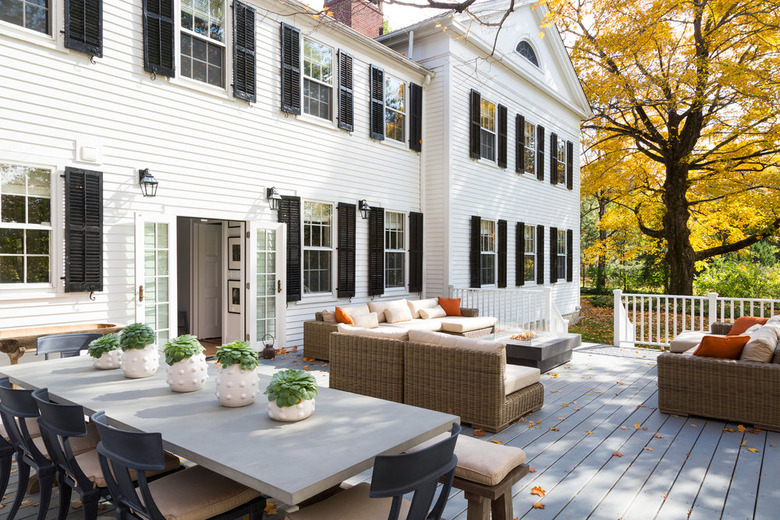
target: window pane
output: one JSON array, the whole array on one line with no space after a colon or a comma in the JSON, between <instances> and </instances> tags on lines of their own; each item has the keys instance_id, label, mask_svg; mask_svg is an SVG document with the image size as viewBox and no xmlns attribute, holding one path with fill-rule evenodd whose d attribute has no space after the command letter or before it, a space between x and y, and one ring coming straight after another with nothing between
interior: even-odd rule
<instances>
[{"instance_id":1,"label":"window pane","mask_svg":"<svg viewBox=\"0 0 780 520\"><path fill-rule=\"evenodd\" d=\"M23 230L19 229L0 229L0 254L23 254L24 250L24 243Z\"/></svg>"},{"instance_id":2,"label":"window pane","mask_svg":"<svg viewBox=\"0 0 780 520\"><path fill-rule=\"evenodd\" d=\"M495 283L495 254L481 254L481 284L489 285Z\"/></svg>"},{"instance_id":3,"label":"window pane","mask_svg":"<svg viewBox=\"0 0 780 520\"><path fill-rule=\"evenodd\" d=\"M47 230L27 230L27 254L49 255L49 236L50 232ZM1 244L0 248L2 248Z\"/></svg>"},{"instance_id":4,"label":"window pane","mask_svg":"<svg viewBox=\"0 0 780 520\"><path fill-rule=\"evenodd\" d=\"M44 198L28 197L28 222L32 224L49 224L51 220L50 209L50 199Z\"/></svg>"},{"instance_id":5,"label":"window pane","mask_svg":"<svg viewBox=\"0 0 780 520\"><path fill-rule=\"evenodd\" d=\"M30 169L28 177L28 194L32 196L46 197L50 197L51 193L51 174L49 170L41 169Z\"/></svg>"},{"instance_id":6,"label":"window pane","mask_svg":"<svg viewBox=\"0 0 780 520\"><path fill-rule=\"evenodd\" d=\"M480 153L481 157L490 160L495 160L495 134L488 131L482 128L480 137L481 139L481 144Z\"/></svg>"},{"instance_id":7,"label":"window pane","mask_svg":"<svg viewBox=\"0 0 780 520\"><path fill-rule=\"evenodd\" d=\"M0 20L6 21L15 25L24 26L24 5L22 1L18 0L0 0Z\"/></svg>"},{"instance_id":8,"label":"window pane","mask_svg":"<svg viewBox=\"0 0 780 520\"><path fill-rule=\"evenodd\" d=\"M0 256L0 283L23 283L23 270L24 260L22 256Z\"/></svg>"},{"instance_id":9,"label":"window pane","mask_svg":"<svg viewBox=\"0 0 780 520\"><path fill-rule=\"evenodd\" d=\"M32 3L26 3L25 8L25 27L34 31L46 34L49 32L48 27L49 23L48 18L49 12L47 8L31 4Z\"/></svg>"},{"instance_id":10,"label":"window pane","mask_svg":"<svg viewBox=\"0 0 780 520\"><path fill-rule=\"evenodd\" d=\"M2 222L26 223L25 212L25 196L9 195L3 194L0 198L0 215L2 215Z\"/></svg>"},{"instance_id":11,"label":"window pane","mask_svg":"<svg viewBox=\"0 0 780 520\"><path fill-rule=\"evenodd\" d=\"M524 281L534 281L535 277L535 259L533 255L526 255L524 258Z\"/></svg>"},{"instance_id":12,"label":"window pane","mask_svg":"<svg viewBox=\"0 0 780 520\"><path fill-rule=\"evenodd\" d=\"M29 256L27 259L27 283L49 283L49 256Z\"/></svg>"},{"instance_id":13,"label":"window pane","mask_svg":"<svg viewBox=\"0 0 780 520\"><path fill-rule=\"evenodd\" d=\"M385 103L386 107L391 108L397 111L404 112L405 110L405 84L398 79L386 76L385 83Z\"/></svg>"}]
</instances>

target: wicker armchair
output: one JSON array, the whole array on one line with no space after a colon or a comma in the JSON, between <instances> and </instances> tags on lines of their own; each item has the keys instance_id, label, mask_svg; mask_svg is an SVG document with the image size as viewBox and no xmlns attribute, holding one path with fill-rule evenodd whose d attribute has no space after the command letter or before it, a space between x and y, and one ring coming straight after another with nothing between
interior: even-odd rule
<instances>
[{"instance_id":1,"label":"wicker armchair","mask_svg":"<svg viewBox=\"0 0 780 520\"><path fill-rule=\"evenodd\" d=\"M403 402L403 385L404 351L405 341L397 339L389 339L334 333L330 337L330 388L361 394L397 402Z\"/></svg>"}]
</instances>

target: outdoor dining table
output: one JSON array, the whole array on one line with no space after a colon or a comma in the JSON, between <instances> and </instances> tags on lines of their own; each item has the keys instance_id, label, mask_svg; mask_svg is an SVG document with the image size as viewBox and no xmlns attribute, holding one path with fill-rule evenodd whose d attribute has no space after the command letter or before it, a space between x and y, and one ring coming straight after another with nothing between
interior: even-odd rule
<instances>
[{"instance_id":1,"label":"outdoor dining table","mask_svg":"<svg viewBox=\"0 0 780 520\"><path fill-rule=\"evenodd\" d=\"M210 378L202 390L186 393L172 392L166 382L165 364L150 378L126 379L121 370L98 370L93 368L91 358L83 356L0 367L0 373L10 377L11 382L28 389L47 388L53 401L82 405L88 415L104 409L111 425L137 431L161 433L165 448L173 453L237 481L285 503L294 505L314 496L371 467L375 455L399 453L449 429L452 423L460 421L457 416L341 391L320 387L314 414L303 421L286 423L272 420L266 413L266 398L261 392L254 404L239 408L221 407L215 395L216 365L209 365ZM270 381L271 375L260 374L259 388L264 389Z\"/></svg>"}]
</instances>

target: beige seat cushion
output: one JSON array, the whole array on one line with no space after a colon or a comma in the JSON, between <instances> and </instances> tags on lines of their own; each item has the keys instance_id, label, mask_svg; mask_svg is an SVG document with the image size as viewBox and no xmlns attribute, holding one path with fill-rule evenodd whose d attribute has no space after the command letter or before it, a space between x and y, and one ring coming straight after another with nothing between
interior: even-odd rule
<instances>
[{"instance_id":1,"label":"beige seat cushion","mask_svg":"<svg viewBox=\"0 0 780 520\"><path fill-rule=\"evenodd\" d=\"M362 483L340 492L322 501L287 515L287 520L387 520L392 503L392 498L373 498L369 497L370 486L366 483ZM400 518L406 518L411 503L404 499L401 506Z\"/></svg>"},{"instance_id":2,"label":"beige seat cushion","mask_svg":"<svg viewBox=\"0 0 780 520\"><path fill-rule=\"evenodd\" d=\"M540 382L540 370L537 368L517 365L507 364L505 368L504 382L505 388L505 395L509 395L517 391L536 383Z\"/></svg>"},{"instance_id":3,"label":"beige seat cushion","mask_svg":"<svg viewBox=\"0 0 780 520\"><path fill-rule=\"evenodd\" d=\"M740 356L740 361L751 361L764 363L768 363L772 360L777 343L780 338L780 325L765 325L750 335L750 340L744 347Z\"/></svg>"},{"instance_id":4,"label":"beige seat cushion","mask_svg":"<svg viewBox=\"0 0 780 520\"><path fill-rule=\"evenodd\" d=\"M496 351L504 351L505 347L504 343L499 341L469 338L436 332L432 332L419 330L409 330L409 340L418 343L425 343L450 347L467 349L471 350L492 352Z\"/></svg>"},{"instance_id":5,"label":"beige seat cushion","mask_svg":"<svg viewBox=\"0 0 780 520\"><path fill-rule=\"evenodd\" d=\"M338 324L338 332L344 334L362 336L375 337L389 339L408 340L408 333L406 329L382 326L374 329L353 326L342 324Z\"/></svg>"},{"instance_id":6,"label":"beige seat cushion","mask_svg":"<svg viewBox=\"0 0 780 520\"><path fill-rule=\"evenodd\" d=\"M675 353L682 353L699 344L705 335L720 337L725 337L722 335L710 334L709 332L689 331L683 331L673 339L670 342L670 352Z\"/></svg>"},{"instance_id":7,"label":"beige seat cushion","mask_svg":"<svg viewBox=\"0 0 780 520\"><path fill-rule=\"evenodd\" d=\"M75 457L77 463L86 476L98 487L103 488L108 487L103 476L99 461L99 457L96 450L91 450ZM153 476L172 471L176 469L180 466L180 462L179 458L172 454L165 452L165 469L158 471L153 471L147 472L147 476ZM129 472L133 481L137 478L134 469Z\"/></svg>"},{"instance_id":8,"label":"beige seat cushion","mask_svg":"<svg viewBox=\"0 0 780 520\"><path fill-rule=\"evenodd\" d=\"M36 418L29 418L26 419L28 431L31 437L37 437L41 435L38 423ZM0 422L0 436L7 440L11 440L1 421Z\"/></svg>"},{"instance_id":9,"label":"beige seat cushion","mask_svg":"<svg viewBox=\"0 0 780 520\"><path fill-rule=\"evenodd\" d=\"M385 310L390 308L395 309L408 309L407 299L400 299L402 300L380 301L373 301L366 304L371 312L377 312L380 324L386 321Z\"/></svg>"},{"instance_id":10,"label":"beige seat cushion","mask_svg":"<svg viewBox=\"0 0 780 520\"><path fill-rule=\"evenodd\" d=\"M429 309L434 308L439 306L438 298L428 298L430 299L417 300L413 300L407 301L408 306L412 314L413 319L421 318L420 311L422 309Z\"/></svg>"},{"instance_id":11,"label":"beige seat cushion","mask_svg":"<svg viewBox=\"0 0 780 520\"><path fill-rule=\"evenodd\" d=\"M441 325L437 320L412 319L414 320L395 323L385 323L381 324L381 327L389 327L407 330L408 331L413 330L436 331L440 331Z\"/></svg>"},{"instance_id":12,"label":"beige seat cushion","mask_svg":"<svg viewBox=\"0 0 780 520\"><path fill-rule=\"evenodd\" d=\"M488 316L480 317L456 317L451 316L444 318L439 318L442 330L447 332L460 333L496 326L497 318Z\"/></svg>"},{"instance_id":13,"label":"beige seat cushion","mask_svg":"<svg viewBox=\"0 0 780 520\"><path fill-rule=\"evenodd\" d=\"M231 510L249 502L260 495L260 493L219 474L215 473L200 466L195 466L172 474L149 483L150 490L156 504L167 520L204 520Z\"/></svg>"}]
</instances>

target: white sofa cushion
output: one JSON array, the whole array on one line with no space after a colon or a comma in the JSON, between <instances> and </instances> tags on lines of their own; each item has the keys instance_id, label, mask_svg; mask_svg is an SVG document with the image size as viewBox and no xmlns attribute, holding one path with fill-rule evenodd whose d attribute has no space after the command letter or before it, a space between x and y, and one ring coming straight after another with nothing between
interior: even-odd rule
<instances>
[{"instance_id":1,"label":"white sofa cushion","mask_svg":"<svg viewBox=\"0 0 780 520\"><path fill-rule=\"evenodd\" d=\"M407 301L407 303L413 319L421 318L420 313L420 309L428 309L433 308L439 306L437 298L429 298L431 299L415 300L411 300Z\"/></svg>"},{"instance_id":2,"label":"white sofa cushion","mask_svg":"<svg viewBox=\"0 0 780 520\"><path fill-rule=\"evenodd\" d=\"M367 328L352 326L351 325L339 324L337 332L352 335L375 337L388 339L408 340L408 332L403 329L387 327Z\"/></svg>"},{"instance_id":3,"label":"white sofa cushion","mask_svg":"<svg viewBox=\"0 0 780 520\"><path fill-rule=\"evenodd\" d=\"M378 327L378 316L376 312L372 312L365 315L359 315L353 316L354 326L359 327L372 329Z\"/></svg>"},{"instance_id":4,"label":"white sofa cushion","mask_svg":"<svg viewBox=\"0 0 780 520\"><path fill-rule=\"evenodd\" d=\"M353 318L357 316L366 315L370 314L369 308L367 304L363 303L364 304L358 304L346 306L339 306L342 310L348 314Z\"/></svg>"},{"instance_id":5,"label":"white sofa cushion","mask_svg":"<svg viewBox=\"0 0 780 520\"><path fill-rule=\"evenodd\" d=\"M400 299L402 300L380 301L376 301L368 302L367 306L370 312L377 312L380 324L386 321L384 311L389 308L403 308L408 309L407 299Z\"/></svg>"},{"instance_id":6,"label":"white sofa cushion","mask_svg":"<svg viewBox=\"0 0 780 520\"><path fill-rule=\"evenodd\" d=\"M751 361L764 363L768 363L772 360L777 343L780 338L780 324L773 324L771 325L765 325L756 331L750 334L751 339L744 347L740 356L740 361Z\"/></svg>"},{"instance_id":7,"label":"white sofa cushion","mask_svg":"<svg viewBox=\"0 0 780 520\"><path fill-rule=\"evenodd\" d=\"M441 330L441 324L436 320L431 320L415 319L413 320L395 323L382 323L380 327L388 327L399 328L410 331L411 330L437 331Z\"/></svg>"},{"instance_id":8,"label":"white sofa cushion","mask_svg":"<svg viewBox=\"0 0 780 520\"><path fill-rule=\"evenodd\" d=\"M720 337L726 337L723 335L718 335L707 332L691 331L683 331L673 339L670 342L670 352L675 353L681 353L685 352L691 348L697 346L705 335Z\"/></svg>"},{"instance_id":9,"label":"white sofa cushion","mask_svg":"<svg viewBox=\"0 0 780 520\"><path fill-rule=\"evenodd\" d=\"M412 319L412 314L408 307L404 306L405 307L389 307L384 310L385 320L387 323L392 324L403 322L410 322Z\"/></svg>"},{"instance_id":10,"label":"white sofa cushion","mask_svg":"<svg viewBox=\"0 0 780 520\"><path fill-rule=\"evenodd\" d=\"M461 333L485 328L492 327L497 323L497 318L488 316L480 317L465 317L459 316L457 317L449 316L445 318L439 318L441 325L441 329L444 331L456 333Z\"/></svg>"},{"instance_id":11,"label":"white sofa cushion","mask_svg":"<svg viewBox=\"0 0 780 520\"><path fill-rule=\"evenodd\" d=\"M536 383L540 382L540 371L538 368L509 364L505 366L505 375L504 379L505 391L505 395L509 395L517 391Z\"/></svg>"},{"instance_id":12,"label":"white sofa cushion","mask_svg":"<svg viewBox=\"0 0 780 520\"><path fill-rule=\"evenodd\" d=\"M500 351L505 353L505 343L493 340L484 340L428 331L420 330L409 330L409 340L418 343L424 343L481 351L496 352Z\"/></svg>"},{"instance_id":13,"label":"white sofa cushion","mask_svg":"<svg viewBox=\"0 0 780 520\"><path fill-rule=\"evenodd\" d=\"M446 312L438 303L435 307L429 308L423 308L419 310L419 315L421 319L426 319L426 320L446 317Z\"/></svg>"}]
</instances>

